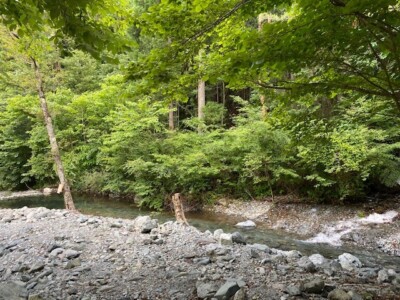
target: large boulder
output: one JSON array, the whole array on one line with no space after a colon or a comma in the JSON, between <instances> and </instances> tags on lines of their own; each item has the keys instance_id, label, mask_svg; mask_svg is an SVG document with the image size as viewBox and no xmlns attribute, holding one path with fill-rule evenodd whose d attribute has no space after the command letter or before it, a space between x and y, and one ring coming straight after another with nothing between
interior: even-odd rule
<instances>
[{"instance_id":1,"label":"large boulder","mask_svg":"<svg viewBox=\"0 0 400 300\"><path fill-rule=\"evenodd\" d=\"M355 256L351 254L347 253L344 253L338 257L339 261L340 264L343 269L350 271L352 271L362 267L362 264L360 260Z\"/></svg>"}]
</instances>

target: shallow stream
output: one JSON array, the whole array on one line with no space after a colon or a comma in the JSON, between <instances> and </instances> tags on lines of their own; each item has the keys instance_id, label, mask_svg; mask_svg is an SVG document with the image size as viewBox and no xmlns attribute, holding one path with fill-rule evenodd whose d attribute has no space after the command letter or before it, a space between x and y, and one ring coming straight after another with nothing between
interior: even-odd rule
<instances>
[{"instance_id":1,"label":"shallow stream","mask_svg":"<svg viewBox=\"0 0 400 300\"><path fill-rule=\"evenodd\" d=\"M300 236L282 231L265 228L259 223L256 229L245 230L236 228L234 225L239 222L244 220L230 216L206 212L186 213L189 223L202 231L208 230L213 231L220 228L227 232L239 231L244 235L249 243L262 243L274 248L285 250L297 250L306 255L318 253L328 258L337 258L341 253L348 252L357 256L367 266L382 265L400 270L400 257L396 256L391 256L378 251L370 251L354 246L344 246L336 247L326 244L306 243ZM174 216L172 212L156 212L139 208L133 203L123 199L116 199L104 198L96 196L80 195L75 195L75 203L80 212L91 215L120 218L132 219L139 215L150 215L162 222L174 220ZM10 208L15 209L25 207L45 207L51 209L64 209L63 196L55 195L43 197L26 197L9 200L0 201L0 208Z\"/></svg>"}]
</instances>

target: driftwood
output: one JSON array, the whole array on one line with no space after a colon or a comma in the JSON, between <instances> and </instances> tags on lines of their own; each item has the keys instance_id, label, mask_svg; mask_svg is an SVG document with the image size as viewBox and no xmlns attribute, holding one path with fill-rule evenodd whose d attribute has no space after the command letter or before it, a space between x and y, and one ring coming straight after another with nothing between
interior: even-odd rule
<instances>
[{"instance_id":1,"label":"driftwood","mask_svg":"<svg viewBox=\"0 0 400 300\"><path fill-rule=\"evenodd\" d=\"M172 197L172 202L174 207L175 215L177 222L180 223L187 225L189 225L186 219L184 212L182 201L182 197L180 193L175 193Z\"/></svg>"}]
</instances>

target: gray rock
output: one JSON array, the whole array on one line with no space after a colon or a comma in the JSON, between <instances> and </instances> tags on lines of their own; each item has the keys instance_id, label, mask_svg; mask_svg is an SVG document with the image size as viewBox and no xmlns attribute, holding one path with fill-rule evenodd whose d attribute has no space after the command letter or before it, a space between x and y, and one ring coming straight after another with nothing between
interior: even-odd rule
<instances>
[{"instance_id":1,"label":"gray rock","mask_svg":"<svg viewBox=\"0 0 400 300\"><path fill-rule=\"evenodd\" d=\"M288 251L282 251L277 253L280 253L288 259L291 260L295 260L301 258L302 256L301 252L300 252L296 250L292 250Z\"/></svg>"},{"instance_id":2,"label":"gray rock","mask_svg":"<svg viewBox=\"0 0 400 300\"><path fill-rule=\"evenodd\" d=\"M197 297L201 299L210 298L217 292L217 286L212 283L207 283L199 281L197 282L196 283L196 287Z\"/></svg>"},{"instance_id":3,"label":"gray rock","mask_svg":"<svg viewBox=\"0 0 400 300\"><path fill-rule=\"evenodd\" d=\"M394 270L390 269L389 270L385 269L381 269L378 273L378 277L377 279L378 283L381 283L390 282L396 278L396 273Z\"/></svg>"},{"instance_id":4,"label":"gray rock","mask_svg":"<svg viewBox=\"0 0 400 300\"><path fill-rule=\"evenodd\" d=\"M135 227L139 229L141 233L150 233L152 229L154 229L158 227L158 221L154 219L152 219L148 216L138 216L134 221Z\"/></svg>"},{"instance_id":5,"label":"gray rock","mask_svg":"<svg viewBox=\"0 0 400 300\"><path fill-rule=\"evenodd\" d=\"M80 256L80 253L77 251L71 249L67 249L64 253L65 257L68 259L70 259L75 258Z\"/></svg>"},{"instance_id":6,"label":"gray rock","mask_svg":"<svg viewBox=\"0 0 400 300\"><path fill-rule=\"evenodd\" d=\"M319 254L314 254L310 256L309 257L310 261L312 261L315 266L319 266L323 265L326 261L325 257Z\"/></svg>"},{"instance_id":7,"label":"gray rock","mask_svg":"<svg viewBox=\"0 0 400 300\"><path fill-rule=\"evenodd\" d=\"M111 223L110 226L112 228L121 228L123 225L119 222L113 222L115 223Z\"/></svg>"},{"instance_id":8,"label":"gray rock","mask_svg":"<svg viewBox=\"0 0 400 300\"><path fill-rule=\"evenodd\" d=\"M297 296L301 295L301 291L300 287L294 285L290 285L286 287L286 292L291 296Z\"/></svg>"},{"instance_id":9,"label":"gray rock","mask_svg":"<svg viewBox=\"0 0 400 300\"><path fill-rule=\"evenodd\" d=\"M363 300L363 297L361 295L354 291L349 291L348 294L349 295L351 296L351 300Z\"/></svg>"},{"instance_id":10,"label":"gray rock","mask_svg":"<svg viewBox=\"0 0 400 300\"><path fill-rule=\"evenodd\" d=\"M219 235L219 240L221 244L228 244L226 245L232 244L233 240L232 239L232 234L227 233L223 233Z\"/></svg>"},{"instance_id":11,"label":"gray rock","mask_svg":"<svg viewBox=\"0 0 400 300\"><path fill-rule=\"evenodd\" d=\"M256 226L256 225L253 221L249 220L246 221L237 223L235 226L239 228L255 228Z\"/></svg>"},{"instance_id":12,"label":"gray rock","mask_svg":"<svg viewBox=\"0 0 400 300\"><path fill-rule=\"evenodd\" d=\"M236 232L232 233L232 242L235 243L240 244L244 244L245 246L246 242L245 239L239 232Z\"/></svg>"},{"instance_id":13,"label":"gray rock","mask_svg":"<svg viewBox=\"0 0 400 300\"><path fill-rule=\"evenodd\" d=\"M246 292L245 290L241 288L241 289L238 290L235 294L233 298L233 300L246 300Z\"/></svg>"},{"instance_id":14,"label":"gray rock","mask_svg":"<svg viewBox=\"0 0 400 300\"><path fill-rule=\"evenodd\" d=\"M65 269L70 269L81 266L81 262L80 258L77 258L73 259L67 262L66 267L65 265Z\"/></svg>"},{"instance_id":15,"label":"gray rock","mask_svg":"<svg viewBox=\"0 0 400 300\"><path fill-rule=\"evenodd\" d=\"M360 268L358 272L357 277L361 279L364 279L364 281L369 281L367 280L373 279L377 277L377 269L373 268Z\"/></svg>"},{"instance_id":16,"label":"gray rock","mask_svg":"<svg viewBox=\"0 0 400 300\"><path fill-rule=\"evenodd\" d=\"M44 269L45 265L43 262L37 262L31 266L29 270L29 273L33 273L38 271L42 271L40 270Z\"/></svg>"},{"instance_id":17,"label":"gray rock","mask_svg":"<svg viewBox=\"0 0 400 300\"><path fill-rule=\"evenodd\" d=\"M338 257L339 261L340 264L343 269L350 271L352 271L358 268L362 268L362 264L359 259L351 254L347 253L344 253Z\"/></svg>"},{"instance_id":18,"label":"gray rock","mask_svg":"<svg viewBox=\"0 0 400 300\"><path fill-rule=\"evenodd\" d=\"M0 300L25 300L28 295L28 292L26 288L14 282L0 282Z\"/></svg>"},{"instance_id":19,"label":"gray rock","mask_svg":"<svg viewBox=\"0 0 400 300\"><path fill-rule=\"evenodd\" d=\"M256 258L254 259L260 258L260 254L255 250L254 249L250 249L250 254L251 258Z\"/></svg>"},{"instance_id":20,"label":"gray rock","mask_svg":"<svg viewBox=\"0 0 400 300\"><path fill-rule=\"evenodd\" d=\"M194 257L193 262L200 265L206 265L211 263L211 261L209 257L202 257L200 258L195 258Z\"/></svg>"},{"instance_id":21,"label":"gray rock","mask_svg":"<svg viewBox=\"0 0 400 300\"><path fill-rule=\"evenodd\" d=\"M312 261L306 256L305 256L303 257L302 257L298 260L297 265L301 268L308 272L312 272L316 271L316 268Z\"/></svg>"},{"instance_id":22,"label":"gray rock","mask_svg":"<svg viewBox=\"0 0 400 300\"><path fill-rule=\"evenodd\" d=\"M323 292L325 285L325 283L322 279L318 278L314 279L314 280L304 283L302 289L304 292L309 293L319 294Z\"/></svg>"},{"instance_id":23,"label":"gray rock","mask_svg":"<svg viewBox=\"0 0 400 300\"><path fill-rule=\"evenodd\" d=\"M226 281L218 290L215 294L214 297L217 299L228 299L234 295L240 288L237 282L235 281Z\"/></svg>"},{"instance_id":24,"label":"gray rock","mask_svg":"<svg viewBox=\"0 0 400 300\"><path fill-rule=\"evenodd\" d=\"M258 244L256 243L248 246L250 246L250 247L255 249L266 253L270 253L270 248L266 245L262 244Z\"/></svg>"},{"instance_id":25,"label":"gray rock","mask_svg":"<svg viewBox=\"0 0 400 300\"><path fill-rule=\"evenodd\" d=\"M348 293L341 289L336 289L332 291L328 294L328 299L331 300L352 300L352 298Z\"/></svg>"},{"instance_id":26,"label":"gray rock","mask_svg":"<svg viewBox=\"0 0 400 300\"><path fill-rule=\"evenodd\" d=\"M215 239L219 239L221 235L222 234L224 233L222 229L218 229L214 231L213 235Z\"/></svg>"},{"instance_id":27,"label":"gray rock","mask_svg":"<svg viewBox=\"0 0 400 300\"><path fill-rule=\"evenodd\" d=\"M28 298L28 300L42 300L42 299L39 294L30 294Z\"/></svg>"},{"instance_id":28,"label":"gray rock","mask_svg":"<svg viewBox=\"0 0 400 300\"><path fill-rule=\"evenodd\" d=\"M50 252L50 256L54 257L64 252L64 249L62 248L57 248L55 249Z\"/></svg>"}]
</instances>

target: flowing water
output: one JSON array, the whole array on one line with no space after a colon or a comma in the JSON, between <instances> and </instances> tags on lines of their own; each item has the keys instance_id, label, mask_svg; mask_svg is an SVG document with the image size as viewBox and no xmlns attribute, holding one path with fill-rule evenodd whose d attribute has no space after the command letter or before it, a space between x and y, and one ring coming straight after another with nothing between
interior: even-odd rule
<instances>
[{"instance_id":1,"label":"flowing water","mask_svg":"<svg viewBox=\"0 0 400 300\"><path fill-rule=\"evenodd\" d=\"M186 214L189 223L202 231L208 230L213 231L220 228L227 232L239 231L244 235L249 243L262 243L267 245L272 248L276 248L284 250L298 250L306 255L318 253L328 258L336 258L344 252L348 252L359 257L362 262L368 265L380 265L400 269L400 257L396 256L391 256L378 251L370 251L354 246L339 246L337 247L321 243L310 243L304 240L300 236L282 231L263 228L262 225L254 229L238 229L234 225L240 221L245 221L235 217L207 212L192 212ZM75 204L79 211L85 214L100 216L131 219L141 215L150 215L162 222L174 220L174 215L170 212L155 212L150 210L138 208L135 204L124 199L116 199L104 198L96 196L80 195L75 195ZM52 196L28 197L18 198L10 200L0 201L0 208L10 208L14 209L24 207L46 207L50 209L64 209L63 197L56 195Z\"/></svg>"}]
</instances>

